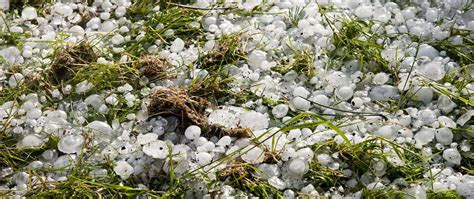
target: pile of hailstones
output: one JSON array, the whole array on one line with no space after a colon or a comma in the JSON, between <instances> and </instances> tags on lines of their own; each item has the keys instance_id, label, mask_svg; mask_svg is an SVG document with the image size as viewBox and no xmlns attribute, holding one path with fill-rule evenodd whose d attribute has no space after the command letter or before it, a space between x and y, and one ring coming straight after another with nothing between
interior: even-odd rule
<instances>
[{"instance_id":1,"label":"pile of hailstones","mask_svg":"<svg viewBox=\"0 0 474 199\"><path fill-rule=\"evenodd\" d=\"M376 116L352 115L352 124L341 128L352 143L358 143L373 135L381 136L400 144L410 144L421 149L432 165L428 173L437 174L433 183L413 184L402 190L419 198L424 198L428 189L436 191L455 190L461 195L470 198L474 197L474 177L460 173L455 169L461 162L460 151L470 154L470 142L454 142L452 128L473 128L468 122L474 114L472 108L462 109L450 97L435 92L423 82L428 81L445 87L453 92L458 88L440 82L444 76L460 68L459 64L427 43L416 44L409 36L417 36L427 41L447 40L453 44L463 44L463 37L450 35L449 27L472 30L474 26L472 9L463 9L468 0L444 0L435 5L421 0L416 6L403 8L394 3L372 3L368 1L314 0L270 0L261 5L261 0L248 1L225 1L224 6L235 6L249 11L258 6L270 8L265 13L244 17L212 10L198 23L189 24L203 29L207 41L204 46L186 45L180 37L167 45L159 41L144 46L148 54L157 54L168 59L178 70L178 77L173 80L149 82L142 88L134 88L128 84L113 89L89 93L94 86L91 82L84 81L76 85L66 85L51 92L30 93L0 105L0 117L2 133L19 135L18 147L37 147L47 142L47 132L60 137L57 149L48 149L25 168L1 168L0 177L13 176L7 184L0 185L0 190L22 195L29 190L31 183L50 182L65 181L68 177L67 168L72 168L86 141L86 131L95 135L91 143L101 149L88 160L92 163L101 163L107 158L115 161L114 172L125 180L134 174L145 181L160 172L169 172L169 156L171 150L175 174L179 176L186 172L207 173L208 179L216 179L216 172L226 167L227 162L215 163L228 155L254 165L259 169L258 176L275 188L283 191L287 198L293 198L298 194L337 196L359 196L360 192L350 193L346 190L361 184L371 189L389 186L397 188L397 184L384 177L387 166L383 161L373 165L374 172L359 176L346 168L350 162L343 162L334 154L316 154L310 149L311 145L331 140L342 143L343 138L327 127L295 129L284 133L278 130L282 123L291 119L290 114L308 111L325 114L329 120L341 110L359 112L378 112L387 116L388 122ZM129 29L140 29L142 22L125 18L130 2L126 0L95 0L90 7L79 3L54 3L50 12L40 16L34 7L26 7L11 21L0 20L1 30L29 34L22 47L10 46L2 47L0 54L4 59L0 73L0 89L14 89L25 80L26 76L37 73L51 62L52 47L47 42L60 38L69 42L102 38L104 33L110 36L97 42L98 47L117 53L124 52L124 42L143 39L147 33L143 31L134 36ZM189 126L183 133L176 130L179 120L174 117L147 117L146 103L148 94L157 88L187 85L194 79L204 77L209 72L194 64L199 54L209 52L218 45L217 40L221 35L246 31L248 60L230 68L235 79L232 83L232 90L238 92L248 90L260 96L276 100L289 98L288 103L282 103L273 107L266 106L261 99L238 104L232 99L226 102L218 109L209 111L208 123L230 128L250 128L258 139L229 137L207 137L198 126ZM382 56L389 64L396 65L400 83L396 85L388 73L362 74L357 60L340 63L341 70L327 69L328 58L325 53L336 49L332 41L334 32L318 11L318 6L331 6L337 11L325 13L331 18L350 17L375 22L371 31L391 35L396 39L385 40ZM334 170L340 170L349 178L343 186L328 190L318 189L303 179L312 161ZM292 49L302 50L308 49L315 53L314 68L316 76L311 77L300 76L295 70L280 74L271 70L280 61L293 62ZM413 98L424 105L404 109L391 114L386 113L380 104L387 99L400 99L402 91L413 92ZM141 110L127 115L127 121L120 123L117 119L111 122L98 118L94 121L86 120L92 115L103 114L117 107L127 108L141 103ZM295 25L289 24L288 11L297 7L304 8L305 16ZM67 169L62 171L50 172L43 176L30 176L23 171L42 168ZM268 151L278 153L281 157L276 164L263 163L263 154ZM390 162L393 166L404 165L392 148L386 147ZM221 196L244 194L222 182ZM130 59L125 54L118 60L105 56L98 59L100 63L126 62ZM81 20L83 10L91 11L94 15L84 26L74 25ZM85 97L74 101L61 100L74 92ZM7 72L10 65L21 65L21 73L11 74ZM470 83L461 90L462 94L473 94L474 84ZM109 175L105 169L95 169L89 175L96 176ZM194 7L212 7L211 3L205 0L198 0ZM204 180L191 185L203 195ZM2 0L0 10L8 11L10 2ZM174 30L168 30L164 33L173 36ZM198 194L191 189L188 194ZM51 99L54 105L46 105Z\"/></svg>"}]
</instances>

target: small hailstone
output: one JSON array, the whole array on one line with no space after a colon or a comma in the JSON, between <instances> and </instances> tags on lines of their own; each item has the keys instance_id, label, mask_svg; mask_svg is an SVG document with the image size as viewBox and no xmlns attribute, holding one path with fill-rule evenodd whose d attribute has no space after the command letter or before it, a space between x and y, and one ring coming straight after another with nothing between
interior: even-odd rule
<instances>
[{"instance_id":1,"label":"small hailstone","mask_svg":"<svg viewBox=\"0 0 474 199\"><path fill-rule=\"evenodd\" d=\"M469 179L465 182L461 183L460 182L456 188L456 190L459 194L459 195L463 196L467 198L473 198L474 196L474 181L473 179Z\"/></svg>"},{"instance_id":2,"label":"small hailstone","mask_svg":"<svg viewBox=\"0 0 474 199\"><path fill-rule=\"evenodd\" d=\"M309 168L307 164L303 159L299 158L294 158L288 162L288 170L290 174L290 175L297 176L301 176L305 174L308 170Z\"/></svg>"},{"instance_id":3,"label":"small hailstone","mask_svg":"<svg viewBox=\"0 0 474 199\"><path fill-rule=\"evenodd\" d=\"M423 128L417 132L414 136L414 138L416 142L417 146L421 146L425 145L429 143L433 140L435 136L435 132L434 129L428 128Z\"/></svg>"},{"instance_id":4,"label":"small hailstone","mask_svg":"<svg viewBox=\"0 0 474 199\"><path fill-rule=\"evenodd\" d=\"M132 174L134 170L132 166L128 163L124 161L118 161L117 160L116 165L113 169L116 174L120 176L123 180L128 179L131 174Z\"/></svg>"},{"instance_id":5,"label":"small hailstone","mask_svg":"<svg viewBox=\"0 0 474 199\"><path fill-rule=\"evenodd\" d=\"M227 110L219 109L218 109L211 112L208 117L208 123L212 125L217 125L222 126L228 128L236 128L239 122L238 118L234 114Z\"/></svg>"},{"instance_id":6,"label":"small hailstone","mask_svg":"<svg viewBox=\"0 0 474 199\"><path fill-rule=\"evenodd\" d=\"M274 106L272 110L272 114L277 118L282 118L287 115L288 111L289 110L288 105L284 104L280 104L275 106Z\"/></svg>"},{"instance_id":7,"label":"small hailstone","mask_svg":"<svg viewBox=\"0 0 474 199\"><path fill-rule=\"evenodd\" d=\"M158 135L154 133L148 133L146 134L139 134L137 137L137 144L143 145L156 140L158 139Z\"/></svg>"},{"instance_id":8,"label":"small hailstone","mask_svg":"<svg viewBox=\"0 0 474 199\"><path fill-rule=\"evenodd\" d=\"M302 158L306 160L310 160L314 157L314 153L310 148L306 147L306 148L299 149L297 152L298 157Z\"/></svg>"},{"instance_id":9,"label":"small hailstone","mask_svg":"<svg viewBox=\"0 0 474 199\"><path fill-rule=\"evenodd\" d=\"M24 80L24 76L20 73L16 73L11 76L10 77L8 83L8 84L11 88L15 88L18 84Z\"/></svg>"},{"instance_id":10,"label":"small hailstone","mask_svg":"<svg viewBox=\"0 0 474 199\"><path fill-rule=\"evenodd\" d=\"M229 136L224 136L215 144L218 146L227 146L231 144L231 137Z\"/></svg>"},{"instance_id":11,"label":"small hailstone","mask_svg":"<svg viewBox=\"0 0 474 199\"><path fill-rule=\"evenodd\" d=\"M329 99L326 95L320 94L318 95L317 95L313 97L312 98L312 102L317 103L319 105L328 106L329 104Z\"/></svg>"},{"instance_id":12,"label":"small hailstone","mask_svg":"<svg viewBox=\"0 0 474 199\"><path fill-rule=\"evenodd\" d=\"M122 17L126 14L126 10L127 11L125 7L121 6L120 6L115 9L115 13L116 17Z\"/></svg>"},{"instance_id":13,"label":"small hailstone","mask_svg":"<svg viewBox=\"0 0 474 199\"><path fill-rule=\"evenodd\" d=\"M164 159L169 153L169 151L167 143L163 141L159 140L155 140L144 145L142 150L145 154L154 157L152 158Z\"/></svg>"},{"instance_id":14,"label":"small hailstone","mask_svg":"<svg viewBox=\"0 0 474 199\"><path fill-rule=\"evenodd\" d=\"M380 85L382 86L373 87L369 92L369 97L373 100L380 100L393 99L399 97L399 93L398 88L388 85Z\"/></svg>"},{"instance_id":15,"label":"small hailstone","mask_svg":"<svg viewBox=\"0 0 474 199\"><path fill-rule=\"evenodd\" d=\"M32 20L36 18L37 17L37 13L35 8L33 7L27 7L23 8L23 9L21 13L21 18L27 20Z\"/></svg>"},{"instance_id":16,"label":"small hailstone","mask_svg":"<svg viewBox=\"0 0 474 199\"><path fill-rule=\"evenodd\" d=\"M201 152L197 154L196 155L196 160L199 165L206 165L210 163L211 163L212 159L212 157L209 153L205 152Z\"/></svg>"},{"instance_id":17,"label":"small hailstone","mask_svg":"<svg viewBox=\"0 0 474 199\"><path fill-rule=\"evenodd\" d=\"M243 150L247 152L241 156L242 160L249 163L256 164L263 162L264 158L264 150L260 148L253 145L249 145Z\"/></svg>"},{"instance_id":18,"label":"small hailstone","mask_svg":"<svg viewBox=\"0 0 474 199\"><path fill-rule=\"evenodd\" d=\"M292 189L288 189L284 191L284 197L287 199L295 199L296 197L294 191L290 190Z\"/></svg>"},{"instance_id":19,"label":"small hailstone","mask_svg":"<svg viewBox=\"0 0 474 199\"><path fill-rule=\"evenodd\" d=\"M286 188L287 187L285 181L284 181L276 176L274 176L268 179L268 181L269 185L279 190L282 190Z\"/></svg>"},{"instance_id":20,"label":"small hailstone","mask_svg":"<svg viewBox=\"0 0 474 199\"><path fill-rule=\"evenodd\" d=\"M185 45L184 41L182 39L178 38L176 38L172 43L171 48L170 46L170 51L174 53L176 53L180 52L184 49Z\"/></svg>"},{"instance_id":21,"label":"small hailstone","mask_svg":"<svg viewBox=\"0 0 474 199\"><path fill-rule=\"evenodd\" d=\"M300 86L300 87L295 88L293 91L293 96L298 97L307 98L309 96L310 92L306 90L306 88Z\"/></svg>"},{"instance_id":22,"label":"small hailstone","mask_svg":"<svg viewBox=\"0 0 474 199\"><path fill-rule=\"evenodd\" d=\"M63 137L62 137L58 143L58 150L64 153L78 153L81 149L84 142L84 138L82 136L78 135L68 135Z\"/></svg>"},{"instance_id":23,"label":"small hailstone","mask_svg":"<svg viewBox=\"0 0 474 199\"><path fill-rule=\"evenodd\" d=\"M346 100L350 99L352 97L353 93L353 89L351 87L347 86L343 86L343 87L338 88L335 93L338 98L345 101Z\"/></svg>"},{"instance_id":24,"label":"small hailstone","mask_svg":"<svg viewBox=\"0 0 474 199\"><path fill-rule=\"evenodd\" d=\"M456 148L450 148L443 151L443 155L442 155L444 159L450 163L457 165L459 165L461 164L461 160L462 158L459 152Z\"/></svg>"},{"instance_id":25,"label":"small hailstone","mask_svg":"<svg viewBox=\"0 0 474 199\"><path fill-rule=\"evenodd\" d=\"M240 122L240 126L244 128L249 128L253 130L260 130L268 128L269 124L269 119L267 116L257 112L253 111L248 111L250 112L246 112L239 115Z\"/></svg>"},{"instance_id":26,"label":"small hailstone","mask_svg":"<svg viewBox=\"0 0 474 199\"><path fill-rule=\"evenodd\" d=\"M87 92L91 89L92 89L93 86L94 85L86 80L85 80L81 82L76 85L76 89L75 90L77 94L83 94Z\"/></svg>"},{"instance_id":27,"label":"small hailstone","mask_svg":"<svg viewBox=\"0 0 474 199\"><path fill-rule=\"evenodd\" d=\"M387 125L380 127L375 133L375 135L390 139L394 139L395 137L395 133L392 126L388 125Z\"/></svg>"},{"instance_id":28,"label":"small hailstone","mask_svg":"<svg viewBox=\"0 0 474 199\"><path fill-rule=\"evenodd\" d=\"M374 9L372 6L371 6L364 5L360 6L356 9L354 13L357 17L362 18L368 18L372 17Z\"/></svg>"},{"instance_id":29,"label":"small hailstone","mask_svg":"<svg viewBox=\"0 0 474 199\"><path fill-rule=\"evenodd\" d=\"M378 73L374 76L372 80L375 84L379 85L383 85L384 84L389 80L389 76L385 73L381 72L382 73Z\"/></svg>"},{"instance_id":30,"label":"small hailstone","mask_svg":"<svg viewBox=\"0 0 474 199\"><path fill-rule=\"evenodd\" d=\"M114 35L111 39L111 42L115 45L119 45L123 43L125 40L123 36L119 34Z\"/></svg>"},{"instance_id":31,"label":"small hailstone","mask_svg":"<svg viewBox=\"0 0 474 199\"><path fill-rule=\"evenodd\" d=\"M472 116L474 116L474 110L468 110L465 114L462 115L457 119L456 123L462 126L471 119Z\"/></svg>"},{"instance_id":32,"label":"small hailstone","mask_svg":"<svg viewBox=\"0 0 474 199\"><path fill-rule=\"evenodd\" d=\"M41 109L38 108L34 108L30 110L26 113L26 117L29 119L36 119L40 117L41 117L42 113Z\"/></svg>"},{"instance_id":33,"label":"small hailstone","mask_svg":"<svg viewBox=\"0 0 474 199\"><path fill-rule=\"evenodd\" d=\"M426 125L432 124L432 123L436 121L436 113L433 111L429 109L427 109L419 111L417 115L418 115L418 119L419 119Z\"/></svg>"},{"instance_id":34,"label":"small hailstone","mask_svg":"<svg viewBox=\"0 0 474 199\"><path fill-rule=\"evenodd\" d=\"M361 107L364 103L364 100L363 99L358 97L354 97L351 101L351 105L357 108Z\"/></svg>"},{"instance_id":35,"label":"small hailstone","mask_svg":"<svg viewBox=\"0 0 474 199\"><path fill-rule=\"evenodd\" d=\"M432 61L433 62L429 62L421 66L418 70L419 73L425 77L432 80L438 81L442 79L445 76L446 72L443 65L441 63Z\"/></svg>"},{"instance_id":36,"label":"small hailstone","mask_svg":"<svg viewBox=\"0 0 474 199\"><path fill-rule=\"evenodd\" d=\"M321 165L326 166L333 162L332 157L327 154L320 154L316 156L317 161L321 164Z\"/></svg>"},{"instance_id":37,"label":"small hailstone","mask_svg":"<svg viewBox=\"0 0 474 199\"><path fill-rule=\"evenodd\" d=\"M435 135L437 141L442 144L447 145L451 144L453 140L453 135L452 131L448 128L439 128L441 129L437 129Z\"/></svg>"},{"instance_id":38,"label":"small hailstone","mask_svg":"<svg viewBox=\"0 0 474 199\"><path fill-rule=\"evenodd\" d=\"M106 103L111 105L114 106L118 105L119 101L116 94L111 94L113 95L108 96L105 100Z\"/></svg>"},{"instance_id":39,"label":"small hailstone","mask_svg":"<svg viewBox=\"0 0 474 199\"><path fill-rule=\"evenodd\" d=\"M108 124L104 122L100 121L93 121L87 125L88 128L92 130L92 132L108 135L112 135L113 131L112 127Z\"/></svg>"},{"instance_id":40,"label":"small hailstone","mask_svg":"<svg viewBox=\"0 0 474 199\"><path fill-rule=\"evenodd\" d=\"M310 109L311 105L309 101L301 97L296 97L294 98L293 98L291 102L292 102L293 107L299 110L306 111Z\"/></svg>"},{"instance_id":41,"label":"small hailstone","mask_svg":"<svg viewBox=\"0 0 474 199\"><path fill-rule=\"evenodd\" d=\"M30 134L30 135L25 136L21 141L18 146L21 148L28 147L36 147L42 145L44 142L44 140L39 137L38 136L34 134Z\"/></svg>"},{"instance_id":42,"label":"small hailstone","mask_svg":"<svg viewBox=\"0 0 474 199\"><path fill-rule=\"evenodd\" d=\"M200 127L195 125L192 125L187 128L186 127L185 134L186 138L193 140L199 138L201 133L201 129Z\"/></svg>"}]
</instances>

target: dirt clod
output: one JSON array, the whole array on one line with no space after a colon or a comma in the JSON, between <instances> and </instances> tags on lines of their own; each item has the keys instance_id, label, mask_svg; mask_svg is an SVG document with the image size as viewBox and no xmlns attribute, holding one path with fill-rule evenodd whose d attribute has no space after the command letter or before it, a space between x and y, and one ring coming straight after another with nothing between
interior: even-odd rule
<instances>
[{"instance_id":1,"label":"dirt clod","mask_svg":"<svg viewBox=\"0 0 474 199\"><path fill-rule=\"evenodd\" d=\"M152 55L148 55L140 57L135 63L134 62L135 67L141 71L141 75L146 77L151 80L158 79L166 79L171 77L174 75L171 75L169 70L170 66L170 65L166 59L160 56Z\"/></svg>"}]
</instances>

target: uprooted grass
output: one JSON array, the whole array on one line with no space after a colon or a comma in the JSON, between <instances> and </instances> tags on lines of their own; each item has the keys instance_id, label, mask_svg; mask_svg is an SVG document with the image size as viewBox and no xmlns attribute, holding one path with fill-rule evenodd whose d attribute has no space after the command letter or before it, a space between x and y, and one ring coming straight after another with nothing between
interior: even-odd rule
<instances>
[{"instance_id":1,"label":"uprooted grass","mask_svg":"<svg viewBox=\"0 0 474 199\"><path fill-rule=\"evenodd\" d=\"M93 49L93 46L86 42L81 42L77 44L71 44L64 46L58 47L55 51L53 60L49 74L49 78L51 82L55 85L61 84L63 82L72 79L77 71L88 64L97 60L97 56Z\"/></svg>"},{"instance_id":2,"label":"uprooted grass","mask_svg":"<svg viewBox=\"0 0 474 199\"><path fill-rule=\"evenodd\" d=\"M183 88L176 87L174 88L165 88L156 90L151 96L151 101L148 107L148 111L150 116L167 116L172 115L180 118L182 123L182 127L188 126L191 124L197 125L203 128L207 127L206 113L206 109L212 107L211 103L205 99L201 97L195 96L189 94L187 89Z\"/></svg>"},{"instance_id":3,"label":"uprooted grass","mask_svg":"<svg viewBox=\"0 0 474 199\"><path fill-rule=\"evenodd\" d=\"M139 70L140 70L140 75L146 77L151 81L158 79L165 79L174 77L172 68L168 61L164 58L156 55L146 55L141 57L133 63L134 67Z\"/></svg>"}]
</instances>

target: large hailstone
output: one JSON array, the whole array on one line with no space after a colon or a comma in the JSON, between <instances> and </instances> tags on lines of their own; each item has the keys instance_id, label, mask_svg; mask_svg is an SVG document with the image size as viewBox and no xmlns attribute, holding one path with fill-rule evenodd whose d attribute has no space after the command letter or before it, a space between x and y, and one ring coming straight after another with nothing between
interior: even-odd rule
<instances>
[{"instance_id":1,"label":"large hailstone","mask_svg":"<svg viewBox=\"0 0 474 199\"><path fill-rule=\"evenodd\" d=\"M21 14L21 18L27 20L32 20L36 18L37 17L37 13L35 8L33 7L26 7L22 10Z\"/></svg>"},{"instance_id":2,"label":"large hailstone","mask_svg":"<svg viewBox=\"0 0 474 199\"><path fill-rule=\"evenodd\" d=\"M76 153L80 151L84 142L84 138L80 135L68 135L63 137L62 137L58 143L58 150L64 153L68 153L68 154L72 153Z\"/></svg>"},{"instance_id":3,"label":"large hailstone","mask_svg":"<svg viewBox=\"0 0 474 199\"><path fill-rule=\"evenodd\" d=\"M438 62L433 61L423 64L418 70L418 72L423 76L429 79L437 81L441 80L444 76L445 76L446 72L443 65L442 64Z\"/></svg>"},{"instance_id":4,"label":"large hailstone","mask_svg":"<svg viewBox=\"0 0 474 199\"><path fill-rule=\"evenodd\" d=\"M250 112L243 113L239 115L240 122L240 126L243 128L249 128L252 130L260 130L268 128L269 124L269 119L267 116L260 113L254 111L250 111Z\"/></svg>"},{"instance_id":5,"label":"large hailstone","mask_svg":"<svg viewBox=\"0 0 474 199\"><path fill-rule=\"evenodd\" d=\"M250 145L242 150L247 151L246 153L241 156L242 160L249 163L256 164L262 163L264 159L264 150L260 148L253 145Z\"/></svg>"},{"instance_id":6,"label":"large hailstone","mask_svg":"<svg viewBox=\"0 0 474 199\"><path fill-rule=\"evenodd\" d=\"M118 161L117 160L116 165L113 169L116 174L120 176L123 180L128 179L129 177L134 171L133 167L128 163L124 161Z\"/></svg>"},{"instance_id":7,"label":"large hailstone","mask_svg":"<svg viewBox=\"0 0 474 199\"><path fill-rule=\"evenodd\" d=\"M161 140L155 140L144 145L142 149L145 154L154 158L163 159L169 154L169 149L167 143Z\"/></svg>"},{"instance_id":8,"label":"large hailstone","mask_svg":"<svg viewBox=\"0 0 474 199\"><path fill-rule=\"evenodd\" d=\"M452 164L459 165L461 164L461 160L462 158L458 150L454 148L450 148L443 151L442 157L448 162Z\"/></svg>"},{"instance_id":9,"label":"large hailstone","mask_svg":"<svg viewBox=\"0 0 474 199\"><path fill-rule=\"evenodd\" d=\"M459 184L456 189L458 193L462 196L463 196L467 198L474 198L474 180L472 179L468 179L468 181Z\"/></svg>"}]
</instances>

